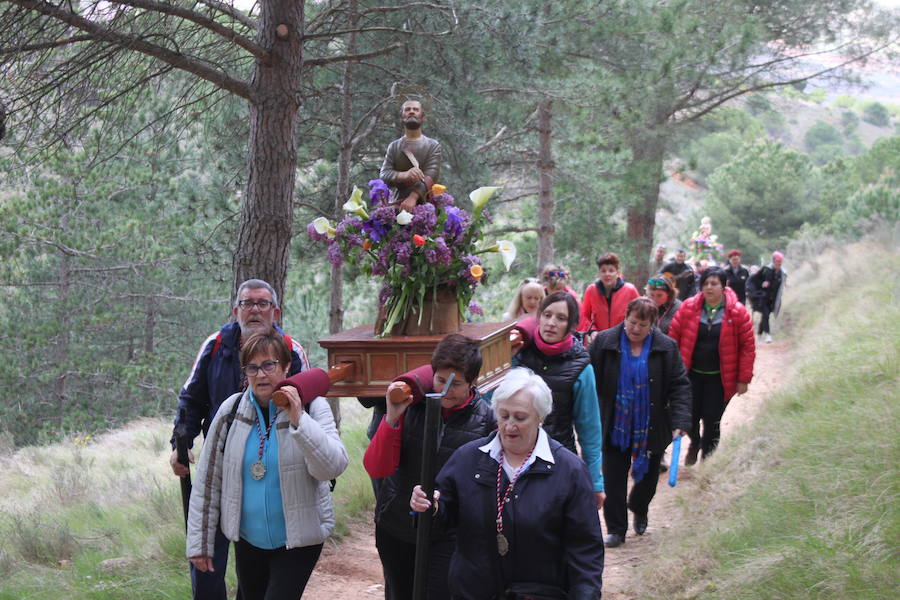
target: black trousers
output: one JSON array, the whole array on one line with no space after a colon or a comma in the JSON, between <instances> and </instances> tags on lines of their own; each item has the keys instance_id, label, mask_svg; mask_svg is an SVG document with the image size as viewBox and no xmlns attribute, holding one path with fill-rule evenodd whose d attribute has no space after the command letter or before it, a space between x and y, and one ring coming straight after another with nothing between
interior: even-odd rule
<instances>
[{"instance_id":1,"label":"black trousers","mask_svg":"<svg viewBox=\"0 0 900 600\"><path fill-rule=\"evenodd\" d=\"M638 515L646 517L651 502L656 493L661 459L664 453L650 454L648 470L642 479L634 484L626 502L626 495L631 464L631 450L623 451L613 447L604 447L603 452L603 472L606 495L603 511L607 533L625 536L628 528L628 508Z\"/></svg>"},{"instance_id":2,"label":"black trousers","mask_svg":"<svg viewBox=\"0 0 900 600\"><path fill-rule=\"evenodd\" d=\"M235 544L236 567L239 589L245 600L296 600L301 597L321 553L324 544L287 549L281 548L272 550L260 549L242 539Z\"/></svg>"},{"instance_id":3,"label":"black trousers","mask_svg":"<svg viewBox=\"0 0 900 600\"><path fill-rule=\"evenodd\" d=\"M411 600L413 596L414 570L416 545L399 539L385 531L376 524L375 539L378 552L383 568L385 583L385 600ZM429 554L428 578L425 597L429 600L449 600L448 575L450 560L455 548L455 540L432 541Z\"/></svg>"},{"instance_id":4,"label":"black trousers","mask_svg":"<svg viewBox=\"0 0 900 600\"><path fill-rule=\"evenodd\" d=\"M724 390L720 374L701 374L692 371L689 375L692 387L693 403L693 425L690 434L691 446L701 448L704 459L712 454L718 445L720 438L720 423L725 409L724 400ZM702 437L700 431L700 424L701 418L703 423Z\"/></svg>"},{"instance_id":5,"label":"black trousers","mask_svg":"<svg viewBox=\"0 0 900 600\"><path fill-rule=\"evenodd\" d=\"M770 315L772 310L769 301L760 301L758 307L754 306L755 310L761 313L760 321L758 327L758 334L770 333Z\"/></svg>"}]
</instances>

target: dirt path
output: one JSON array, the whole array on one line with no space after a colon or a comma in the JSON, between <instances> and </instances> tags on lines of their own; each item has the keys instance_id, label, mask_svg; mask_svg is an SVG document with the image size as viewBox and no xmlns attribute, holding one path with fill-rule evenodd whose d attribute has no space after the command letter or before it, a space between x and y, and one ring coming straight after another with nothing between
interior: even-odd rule
<instances>
[{"instance_id":1,"label":"dirt path","mask_svg":"<svg viewBox=\"0 0 900 600\"><path fill-rule=\"evenodd\" d=\"M327 545L311 579L304 596L313 600L353 600L383 597L383 581L380 564L374 542L374 526L368 517L363 521L352 524L350 533L339 546ZM656 497L651 505L648 531L642 536L636 536L630 529L624 546L607 550L604 577L604 600L633 600L631 597L620 592L632 569L639 565L655 542L655 535L672 527L678 495L687 492L687 486L669 487L666 483L666 475L662 473ZM776 390L779 383L777 375L783 368L788 352L788 344L785 340L758 346L754 380L747 394L732 400L723 418L721 451L728 451L729 431L754 419L764 399ZM682 468L679 472L680 481L689 481L691 476L690 468Z\"/></svg>"}]
</instances>

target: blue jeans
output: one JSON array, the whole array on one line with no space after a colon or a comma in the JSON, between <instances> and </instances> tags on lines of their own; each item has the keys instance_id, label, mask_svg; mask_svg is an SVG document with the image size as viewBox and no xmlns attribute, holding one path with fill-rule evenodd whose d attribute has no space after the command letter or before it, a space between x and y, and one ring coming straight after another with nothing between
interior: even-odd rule
<instances>
[{"instance_id":1,"label":"blue jeans","mask_svg":"<svg viewBox=\"0 0 900 600\"><path fill-rule=\"evenodd\" d=\"M225 580L230 542L225 536L220 527L217 526L215 540L213 563L215 572L204 572L197 570L191 563L190 570L193 593L192 600L227 600L227 593ZM242 600L241 591L237 592L236 600Z\"/></svg>"}]
</instances>

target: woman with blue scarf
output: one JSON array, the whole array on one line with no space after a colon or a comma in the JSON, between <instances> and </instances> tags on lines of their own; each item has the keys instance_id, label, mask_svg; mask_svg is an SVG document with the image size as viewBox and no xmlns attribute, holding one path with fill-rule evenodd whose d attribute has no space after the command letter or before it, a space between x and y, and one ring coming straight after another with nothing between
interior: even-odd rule
<instances>
[{"instance_id":1,"label":"woman with blue scarf","mask_svg":"<svg viewBox=\"0 0 900 600\"><path fill-rule=\"evenodd\" d=\"M692 400L690 384L676 344L654 326L659 312L651 299L643 297L632 300L627 306L625 322L600 333L590 348L591 360L597 382L603 428L603 472L607 497L603 509L608 534L604 541L606 547L615 547L624 543L628 525L628 508L634 513L633 527L636 535L643 535L648 525L648 509L656 490L661 460L670 442L690 430ZM627 497L627 480L630 469L634 483L631 494Z\"/></svg>"}]
</instances>

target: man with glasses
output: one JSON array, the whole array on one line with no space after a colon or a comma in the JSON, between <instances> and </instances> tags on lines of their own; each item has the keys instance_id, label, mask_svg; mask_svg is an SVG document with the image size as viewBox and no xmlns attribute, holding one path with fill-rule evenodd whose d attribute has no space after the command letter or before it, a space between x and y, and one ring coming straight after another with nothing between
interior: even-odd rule
<instances>
[{"instance_id":1,"label":"man with glasses","mask_svg":"<svg viewBox=\"0 0 900 600\"><path fill-rule=\"evenodd\" d=\"M200 349L187 380L181 389L175 422L176 429L183 425L189 439L193 440L202 431L206 437L209 426L221 403L233 394L244 390L247 384L240 367L240 354L241 342L253 334L273 330L285 335L277 324L281 315L276 293L269 283L251 278L239 286L232 312L234 320L206 339ZM225 600L227 596L225 582L229 542L220 529L217 529L213 561L215 571L202 573L191 564L191 577L194 600ZM306 352L298 343L285 336L291 351L291 366L289 376L310 368ZM177 453L174 449L169 460L175 474L181 477L189 474L189 468L177 462ZM193 453L189 452L189 461L194 462ZM180 419L184 409L184 422Z\"/></svg>"}]
</instances>

